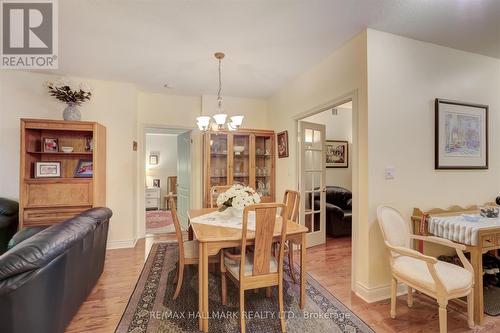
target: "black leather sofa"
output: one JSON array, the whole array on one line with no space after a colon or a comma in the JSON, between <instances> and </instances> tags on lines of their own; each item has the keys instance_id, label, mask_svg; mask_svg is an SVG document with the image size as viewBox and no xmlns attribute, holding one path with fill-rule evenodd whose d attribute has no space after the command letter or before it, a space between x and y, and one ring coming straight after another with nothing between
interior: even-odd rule
<instances>
[{"instance_id":1,"label":"black leather sofa","mask_svg":"<svg viewBox=\"0 0 500 333\"><path fill-rule=\"evenodd\" d=\"M18 203L14 201L3 198L0 198L0 255L7 251L8 243L13 236L16 232L18 227L19 218L18 213Z\"/></svg>"},{"instance_id":2,"label":"black leather sofa","mask_svg":"<svg viewBox=\"0 0 500 333\"><path fill-rule=\"evenodd\" d=\"M352 192L342 187L336 186L326 186L326 233L334 237L341 237L350 236L352 232ZM314 203L315 209L320 209L320 202L319 193L315 193Z\"/></svg>"},{"instance_id":3,"label":"black leather sofa","mask_svg":"<svg viewBox=\"0 0 500 333\"><path fill-rule=\"evenodd\" d=\"M92 289L103 271L109 222L112 212L106 208L93 208L69 220L53 225L22 241L0 256L0 332L5 333L62 333Z\"/></svg>"}]
</instances>

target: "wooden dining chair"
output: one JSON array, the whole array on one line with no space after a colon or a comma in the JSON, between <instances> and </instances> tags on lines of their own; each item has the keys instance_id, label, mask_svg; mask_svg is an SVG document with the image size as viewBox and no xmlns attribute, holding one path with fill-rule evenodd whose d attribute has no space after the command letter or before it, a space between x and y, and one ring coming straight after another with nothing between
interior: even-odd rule
<instances>
[{"instance_id":1,"label":"wooden dining chair","mask_svg":"<svg viewBox=\"0 0 500 333\"><path fill-rule=\"evenodd\" d=\"M397 282L402 282L408 286L408 307L413 306L413 288L437 300L439 307L439 325L441 333L447 332L447 303L451 299L467 296L468 312L468 324L470 328L474 328L473 315L473 296L474 274L473 268L462 252L467 248L462 244L458 244L446 239L432 236L422 236L411 234L409 225L398 211L388 206L379 206L377 210L378 221L388 252L392 276L391 285L391 307L390 314L392 318L396 317ZM433 257L425 255L411 248L411 240L420 240L454 248L464 268L453 264L438 260Z\"/></svg>"},{"instance_id":2,"label":"wooden dining chair","mask_svg":"<svg viewBox=\"0 0 500 333\"><path fill-rule=\"evenodd\" d=\"M197 240L189 241L184 241L181 226L177 214L175 202L173 198L169 198L169 206L171 207L171 211L172 217L174 224L176 236L178 243L178 249L179 257L177 265L176 280L176 289L173 297L174 301L178 296L182 287L184 270L184 265L198 265L199 261L199 244ZM218 255L209 257L209 263L218 263L219 259Z\"/></svg>"},{"instance_id":3,"label":"wooden dining chair","mask_svg":"<svg viewBox=\"0 0 500 333\"><path fill-rule=\"evenodd\" d=\"M217 198L219 195L220 194L228 190L233 185L220 185L216 186L212 186L210 190L210 208L214 208L214 204L216 205Z\"/></svg>"},{"instance_id":4,"label":"wooden dining chair","mask_svg":"<svg viewBox=\"0 0 500 333\"><path fill-rule=\"evenodd\" d=\"M281 209L280 219L281 223L281 227L279 241L280 244L285 244L287 223L286 224L288 214L286 205L277 203L269 203L267 204L258 204L245 207L243 214L241 253L236 255L224 250L220 254L221 258L222 304L226 306L227 300L227 293L226 276L230 278L235 284L239 286L240 308L240 329L242 333L245 332L244 304L245 300L244 294L245 290L276 286L278 286L278 296L281 330L285 333L285 327L283 297L283 268L284 246L280 246L277 258L272 255L273 238L278 219L276 215L278 210ZM247 230L249 213L255 211L255 235L253 252L246 253L248 232Z\"/></svg>"},{"instance_id":5,"label":"wooden dining chair","mask_svg":"<svg viewBox=\"0 0 500 333\"><path fill-rule=\"evenodd\" d=\"M287 207L287 219L296 223L298 222L299 207L300 201L300 193L296 191L292 190L286 190L284 196L283 202ZM293 253L294 247L294 243L290 240L285 243L285 250L288 254L289 269L289 273L294 283L298 283L294 273L294 262L293 258L294 252Z\"/></svg>"}]
</instances>

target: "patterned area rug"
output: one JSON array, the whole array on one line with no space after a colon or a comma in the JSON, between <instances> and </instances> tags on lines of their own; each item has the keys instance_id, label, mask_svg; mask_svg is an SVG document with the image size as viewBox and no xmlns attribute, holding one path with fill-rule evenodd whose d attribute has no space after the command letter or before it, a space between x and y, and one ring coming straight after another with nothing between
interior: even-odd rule
<instances>
[{"instance_id":1,"label":"patterned area rug","mask_svg":"<svg viewBox=\"0 0 500 333\"><path fill-rule=\"evenodd\" d=\"M184 281L180 295L176 301L171 300L174 293L175 264L178 256L176 243L156 243L153 247L125 311L116 330L117 333L129 332L134 333L198 332L198 289L197 266L187 267L184 274ZM306 286L307 299L305 310L299 309L299 286L291 281L287 273L284 285L284 294L286 325L287 332L313 333L334 332L374 332L366 324L338 300L309 276ZM224 307L220 302L220 274L211 272L209 279L209 307L210 311L209 332L239 332L239 299L237 287L228 279L228 304ZM280 322L278 317L277 288L273 288L273 298L265 297L265 290L259 290L259 294L248 290L245 295L245 309L247 313L246 332L280 332Z\"/></svg>"},{"instance_id":2,"label":"patterned area rug","mask_svg":"<svg viewBox=\"0 0 500 333\"><path fill-rule=\"evenodd\" d=\"M146 233L159 233L170 232L174 231L172 215L170 211L157 210L153 211L146 211Z\"/></svg>"}]
</instances>

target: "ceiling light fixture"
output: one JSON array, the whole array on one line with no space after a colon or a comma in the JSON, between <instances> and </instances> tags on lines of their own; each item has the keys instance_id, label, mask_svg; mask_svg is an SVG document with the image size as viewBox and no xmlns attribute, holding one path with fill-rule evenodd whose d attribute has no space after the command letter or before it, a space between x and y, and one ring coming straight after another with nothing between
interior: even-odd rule
<instances>
[{"instance_id":1,"label":"ceiling light fixture","mask_svg":"<svg viewBox=\"0 0 500 333\"><path fill-rule=\"evenodd\" d=\"M240 115L233 116L229 117L229 122L228 119L228 115L223 112L221 92L222 88L221 71L221 62L225 55L225 54L221 52L215 53L215 57L218 61L218 77L219 83L217 97L217 105L218 109L217 113L212 116L214 117L206 116L201 116L197 117L197 125L199 129L203 131L207 131L211 129L215 131L220 130L224 130L226 129L231 131L238 130L243 122L244 116Z\"/></svg>"}]
</instances>

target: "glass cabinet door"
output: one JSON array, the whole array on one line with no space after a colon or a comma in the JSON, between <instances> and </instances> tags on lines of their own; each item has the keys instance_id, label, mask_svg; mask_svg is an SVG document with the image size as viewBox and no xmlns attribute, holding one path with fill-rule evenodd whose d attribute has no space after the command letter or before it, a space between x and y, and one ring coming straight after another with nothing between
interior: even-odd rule
<instances>
[{"instance_id":1,"label":"glass cabinet door","mask_svg":"<svg viewBox=\"0 0 500 333\"><path fill-rule=\"evenodd\" d=\"M208 169L210 179L209 182L209 191L212 186L227 185L228 183L228 135L221 133L211 133L209 137L210 151L210 160L209 171Z\"/></svg>"},{"instance_id":2,"label":"glass cabinet door","mask_svg":"<svg viewBox=\"0 0 500 333\"><path fill-rule=\"evenodd\" d=\"M273 195L274 188L273 169L273 136L265 136L255 135L255 182L254 187L259 194L263 197L263 201L270 199Z\"/></svg>"},{"instance_id":3,"label":"glass cabinet door","mask_svg":"<svg viewBox=\"0 0 500 333\"><path fill-rule=\"evenodd\" d=\"M232 150L233 148L232 157L232 184L237 183L245 185L250 185L250 135L244 134L239 135L235 134L232 139Z\"/></svg>"}]
</instances>

